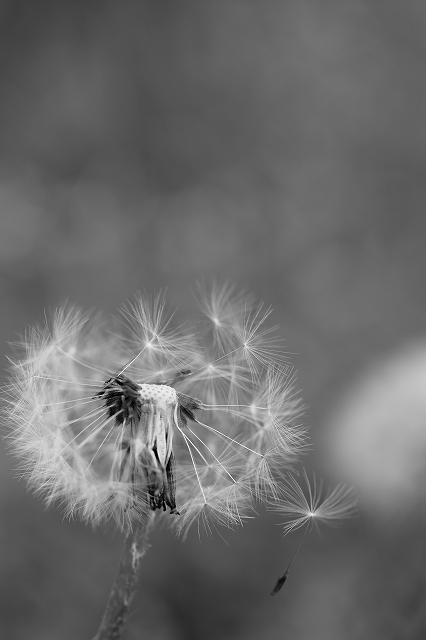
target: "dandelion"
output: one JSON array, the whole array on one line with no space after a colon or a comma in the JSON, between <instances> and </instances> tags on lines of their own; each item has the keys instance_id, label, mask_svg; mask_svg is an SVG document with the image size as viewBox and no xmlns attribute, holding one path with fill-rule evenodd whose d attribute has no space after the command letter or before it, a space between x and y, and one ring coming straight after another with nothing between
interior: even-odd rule
<instances>
[{"instance_id":1,"label":"dandelion","mask_svg":"<svg viewBox=\"0 0 426 640\"><path fill-rule=\"evenodd\" d=\"M275 502L304 522L307 516L297 512L302 500L291 480L283 494L285 476L306 446L306 432L299 422L302 407L294 389L294 374L274 328L268 324L271 311L227 285L210 290L200 289L199 317L193 326L176 326L162 293L154 296L140 295L109 323L71 307L56 311L51 325L29 330L12 362L12 377L5 391L6 403L5 417L10 448L20 461L20 472L48 504L60 502L69 516L77 516L94 524L113 519L126 531L125 551L98 638L118 637L125 617L136 582L138 563L146 550L148 530L159 517L184 537L192 524L210 531L215 525L238 526L253 512L256 501ZM330 496L328 504L328 515L336 502ZM320 509L311 495L313 511Z\"/></svg>"},{"instance_id":2,"label":"dandelion","mask_svg":"<svg viewBox=\"0 0 426 640\"><path fill-rule=\"evenodd\" d=\"M214 332L226 327L227 339L201 343L196 336L209 337L205 326L197 332L171 326L171 316L166 312L164 296L141 297L122 311L119 323L121 334L75 309L57 311L51 328L31 330L23 343L24 355L13 364L13 378L8 389L9 403L8 416L10 446L21 460L22 472L33 489L44 495L47 502L62 501L69 516L78 515L94 523L113 517L122 527L131 528L133 521L146 519L151 511L168 511L173 517L169 523L184 535L191 523L216 521L231 526L240 523L250 510L253 496L261 498L276 494L276 473L282 473L303 444L304 432L294 424L301 405L292 393L288 367L280 353L273 355L268 341L262 352L262 335L267 334L259 319L254 323L243 316L253 311L237 297L235 301L223 292L210 301L215 314ZM204 299L202 309L209 308Z\"/></svg>"},{"instance_id":3,"label":"dandelion","mask_svg":"<svg viewBox=\"0 0 426 640\"><path fill-rule=\"evenodd\" d=\"M185 535L193 522L209 531L217 524L233 527L250 515L255 500L276 498L278 482L304 446L305 431L296 424L302 408L294 393L291 368L267 321L270 311L255 305L252 299L227 286L203 293L199 307L201 318L193 328L175 326L162 295L138 297L111 324L72 308L57 311L50 326L29 330L20 347L22 352L12 361L12 377L6 391L6 419L10 447L20 461L20 471L34 490L44 496L47 503L60 502L69 516L78 516L95 524L112 518L127 531L127 552L116 581L126 575L130 551L139 559L146 549L146 533L159 513L180 534ZM113 592L103 628L119 615L113 601L120 608L127 595L117 587ZM134 576L137 562L132 564L131 572ZM139 547L132 546L137 538Z\"/></svg>"},{"instance_id":4,"label":"dandelion","mask_svg":"<svg viewBox=\"0 0 426 640\"><path fill-rule=\"evenodd\" d=\"M303 476L305 488L301 486L293 475L288 475L281 489L283 499L273 504L273 509L285 516L287 520L284 524L284 534L305 527L302 537L285 571L277 580L270 594L275 595L281 588L286 580L292 564L302 544L308 529L314 526L318 529L318 523L337 524L343 519L353 516L356 511L357 502L353 489L343 484L337 486L324 492L322 481L318 481L314 475L311 483L305 470Z\"/></svg>"}]
</instances>

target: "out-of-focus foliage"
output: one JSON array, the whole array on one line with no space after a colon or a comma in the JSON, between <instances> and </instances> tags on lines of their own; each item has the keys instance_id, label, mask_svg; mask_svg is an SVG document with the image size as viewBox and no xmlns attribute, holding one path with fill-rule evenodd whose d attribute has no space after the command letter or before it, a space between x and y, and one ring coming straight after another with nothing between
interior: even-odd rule
<instances>
[{"instance_id":1,"label":"out-of-focus foliage","mask_svg":"<svg viewBox=\"0 0 426 640\"><path fill-rule=\"evenodd\" d=\"M425 337L425 189L426 9L423 2L343 0L176 2L152 0L95 1L5 0L0 7L0 282L1 303L0 328L4 348L26 324L39 323L45 310L70 299L73 303L113 310L140 289L168 286L170 295L184 308L188 286L201 278L228 279L251 289L271 303L297 367L317 452L310 463L329 475L356 483L363 465L344 466L330 443L335 428L351 435L338 438L346 457L345 443L377 468L363 477L359 492L380 498L381 466L389 457L371 456L371 441L389 453L396 421L381 425L368 441L353 425L354 405L339 400L351 396L352 380L357 380L357 399L376 416L389 394L363 395L360 390L370 362L385 358L414 337ZM166 532L158 534L144 564L139 598L126 637L164 639L209 637L308 640L423 638L426 620L421 596L425 589L424 490L406 491L404 510L393 509L389 521L376 517L369 500L357 521L319 539L308 537L282 593L269 600L268 591L297 543L293 536L284 541L272 515L267 514L237 533L199 542L191 535L183 547ZM58 513L48 512L13 478L12 463L1 453L0 635L12 640L65 640L94 634L114 573L121 538L62 521ZM424 448L425 411L418 401L410 436ZM396 416L402 411L397 390L392 393ZM390 389L400 389L391 375Z\"/></svg>"}]
</instances>

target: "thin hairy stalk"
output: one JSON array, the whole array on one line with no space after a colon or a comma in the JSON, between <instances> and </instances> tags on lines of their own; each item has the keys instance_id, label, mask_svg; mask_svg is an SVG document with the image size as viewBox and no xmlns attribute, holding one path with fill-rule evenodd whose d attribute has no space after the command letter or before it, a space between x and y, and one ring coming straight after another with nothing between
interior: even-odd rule
<instances>
[{"instance_id":1,"label":"thin hairy stalk","mask_svg":"<svg viewBox=\"0 0 426 640\"><path fill-rule=\"evenodd\" d=\"M28 381L32 379L40 379L47 380L51 382L57 382L69 384L76 385L76 380L67 380L63 378L62 379L50 377L50 376L33 375L28 378ZM92 381L90 384L81 382L81 378L79 378L78 385L81 386L87 386L96 389L99 384L105 381Z\"/></svg>"},{"instance_id":2,"label":"thin hairy stalk","mask_svg":"<svg viewBox=\"0 0 426 640\"><path fill-rule=\"evenodd\" d=\"M184 438L184 441L187 447L192 463L196 476L201 493L203 497L204 502L207 503L207 501L205 493L202 485L197 467L190 447L188 442L188 438L180 428L179 429Z\"/></svg>"},{"instance_id":3,"label":"thin hairy stalk","mask_svg":"<svg viewBox=\"0 0 426 640\"><path fill-rule=\"evenodd\" d=\"M193 434L196 439L200 441L209 452L215 460L230 478L235 484L237 482L236 481L226 468L204 441L191 429L187 426L188 432L189 430L191 434ZM198 451L200 455L207 465L208 465L208 461L206 459L199 450L198 447L196 450Z\"/></svg>"},{"instance_id":4,"label":"thin hairy stalk","mask_svg":"<svg viewBox=\"0 0 426 640\"><path fill-rule=\"evenodd\" d=\"M216 433L220 436L249 451L252 453L257 455L261 457L264 457L264 455L248 447L227 435L210 426L197 420L193 420L198 424L206 428L211 431Z\"/></svg>"},{"instance_id":5,"label":"thin hairy stalk","mask_svg":"<svg viewBox=\"0 0 426 640\"><path fill-rule=\"evenodd\" d=\"M132 600L137 588L137 584L140 561L149 548L148 541L149 532L153 522L154 514L153 512L146 521L135 523L132 531L127 533L117 573L99 629L93 640L120 640Z\"/></svg>"},{"instance_id":6,"label":"thin hairy stalk","mask_svg":"<svg viewBox=\"0 0 426 640\"><path fill-rule=\"evenodd\" d=\"M89 365L78 359L72 355L62 349L61 347L57 346L56 348L65 356L67 357L78 364L79 364L87 368L100 374L103 374L103 371L95 367Z\"/></svg>"},{"instance_id":7,"label":"thin hairy stalk","mask_svg":"<svg viewBox=\"0 0 426 640\"><path fill-rule=\"evenodd\" d=\"M45 403L44 405L40 405L40 407L46 407L59 405L70 404L70 406L64 406L60 408L54 409L51 411L43 411L42 415L45 416L53 413L57 413L63 411L70 411L70 409L82 406L96 401L91 395L87 397L79 398L67 400L62 400L57 402L51 403ZM75 407L72 407L74 403Z\"/></svg>"}]
</instances>

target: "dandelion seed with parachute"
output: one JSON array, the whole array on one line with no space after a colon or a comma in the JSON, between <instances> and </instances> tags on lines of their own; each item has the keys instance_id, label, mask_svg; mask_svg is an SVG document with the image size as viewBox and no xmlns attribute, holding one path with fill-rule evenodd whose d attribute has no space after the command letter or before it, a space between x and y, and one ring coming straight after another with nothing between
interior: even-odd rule
<instances>
[{"instance_id":1,"label":"dandelion seed with parachute","mask_svg":"<svg viewBox=\"0 0 426 640\"><path fill-rule=\"evenodd\" d=\"M354 490L343 484L339 484L331 490L324 491L322 481L318 481L314 475L311 483L305 469L303 473L304 489L293 475L288 475L281 489L284 499L274 504L272 508L279 513L285 516L287 520L284 524L284 534L305 527L302 537L284 573L278 578L270 594L275 595L282 587L288 576L289 571L300 549L308 530L314 526L318 529L319 522L331 525L339 524L342 520L351 517L356 513L357 502Z\"/></svg>"}]
</instances>

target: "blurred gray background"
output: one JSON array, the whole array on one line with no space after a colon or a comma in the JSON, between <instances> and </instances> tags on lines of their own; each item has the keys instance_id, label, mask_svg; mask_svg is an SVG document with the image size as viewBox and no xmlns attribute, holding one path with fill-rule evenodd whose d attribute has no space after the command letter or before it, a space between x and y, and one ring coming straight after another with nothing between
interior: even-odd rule
<instances>
[{"instance_id":1,"label":"blurred gray background","mask_svg":"<svg viewBox=\"0 0 426 640\"><path fill-rule=\"evenodd\" d=\"M156 532L143 566L139 590L125 638L165 640L232 639L341 640L424 639L426 632L426 398L426 249L426 4L420 0L326 0L112 1L3 0L0 5L0 330L4 354L26 325L43 322L44 312L68 299L75 304L112 312L139 289L166 288L184 318L191 288L199 278L233 281L271 304L297 369L315 449L307 463L331 483L343 479L356 487L360 500L360 516L342 527L308 535L284 589L272 599L268 593L301 538L297 533L283 539L276 516L263 512L241 530L199 540L195 529L184 544L167 531ZM94 635L115 573L122 537L112 529L97 530L63 519L59 511L47 510L14 477L12 460L0 453L0 637L10 640L71 640Z\"/></svg>"}]
</instances>

